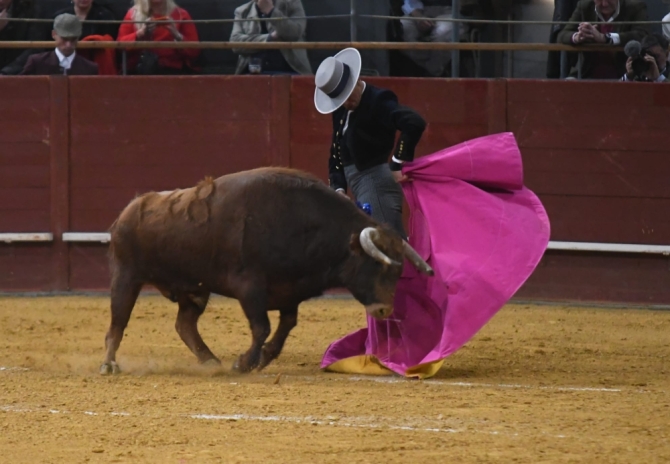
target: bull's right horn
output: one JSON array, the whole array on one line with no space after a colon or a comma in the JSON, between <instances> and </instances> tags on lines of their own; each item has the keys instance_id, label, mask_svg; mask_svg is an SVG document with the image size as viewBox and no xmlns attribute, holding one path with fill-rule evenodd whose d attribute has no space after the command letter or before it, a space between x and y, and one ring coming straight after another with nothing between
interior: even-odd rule
<instances>
[{"instance_id":1,"label":"bull's right horn","mask_svg":"<svg viewBox=\"0 0 670 464\"><path fill-rule=\"evenodd\" d=\"M363 249L367 254L376 260L389 265L400 265L402 264L390 259L387 255L386 255L375 245L374 240L379 237L379 233L377 229L373 227L367 227L360 232L360 242Z\"/></svg>"},{"instance_id":2,"label":"bull's right horn","mask_svg":"<svg viewBox=\"0 0 670 464\"><path fill-rule=\"evenodd\" d=\"M434 275L434 271L426 261L422 259L415 249L410 246L407 241L403 240L403 252L405 257L420 271L425 274L432 276Z\"/></svg>"}]
</instances>

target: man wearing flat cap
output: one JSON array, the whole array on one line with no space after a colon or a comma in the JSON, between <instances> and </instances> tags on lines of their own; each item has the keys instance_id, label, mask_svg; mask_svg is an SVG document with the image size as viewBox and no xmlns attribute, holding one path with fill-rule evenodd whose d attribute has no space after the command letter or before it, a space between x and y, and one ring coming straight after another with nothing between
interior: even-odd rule
<instances>
[{"instance_id":1,"label":"man wearing flat cap","mask_svg":"<svg viewBox=\"0 0 670 464\"><path fill-rule=\"evenodd\" d=\"M373 86L359 79L361 67L361 56L355 48L347 48L334 56L326 58L319 67L315 76L315 107L322 114L332 114L333 132L329 161L329 185L335 190L345 195L349 186L357 202L370 204L373 218L394 228L402 238L406 238L402 217L403 194L399 183L408 180L401 172L403 163L414 160L414 151L426 126L424 119L416 112L410 108L400 105L394 92ZM395 144L396 131L400 132L399 143Z\"/></svg>"},{"instance_id":2,"label":"man wearing flat cap","mask_svg":"<svg viewBox=\"0 0 670 464\"><path fill-rule=\"evenodd\" d=\"M99 75L99 70L97 64L76 54L76 47L82 32L82 25L79 19L74 15L65 13L55 17L52 35L56 44L54 51L31 55L21 73L23 75L51 75L55 74L70 75Z\"/></svg>"}]
</instances>

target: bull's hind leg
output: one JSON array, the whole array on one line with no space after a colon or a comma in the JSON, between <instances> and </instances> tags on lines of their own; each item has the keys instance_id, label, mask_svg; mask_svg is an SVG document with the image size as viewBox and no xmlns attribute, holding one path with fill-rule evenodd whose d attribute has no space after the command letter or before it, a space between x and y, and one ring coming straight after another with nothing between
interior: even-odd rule
<instances>
[{"instance_id":1,"label":"bull's hind leg","mask_svg":"<svg viewBox=\"0 0 670 464\"><path fill-rule=\"evenodd\" d=\"M261 359L258 368L259 372L272 361L278 357L281 352L285 342L292 329L297 325L297 321L298 305L280 309L280 318L279 323L274 335L270 341L263 346L261 355Z\"/></svg>"},{"instance_id":2,"label":"bull's hind leg","mask_svg":"<svg viewBox=\"0 0 670 464\"><path fill-rule=\"evenodd\" d=\"M180 295L178 301L179 305L179 309L175 328L180 337L197 358L200 363L204 363L211 361L220 364L220 360L215 356L204 342L199 333L197 326L198 320L206 308L210 293L204 293L196 295Z\"/></svg>"},{"instance_id":3,"label":"bull's hind leg","mask_svg":"<svg viewBox=\"0 0 670 464\"><path fill-rule=\"evenodd\" d=\"M249 372L259 365L261 354L261 350L265 341L269 335L271 330L270 323L267 313L267 301L265 295L261 293L257 293L246 296L248 297L239 300L249 322L252 335L252 344L248 351L239 357L233 365L233 370L245 373Z\"/></svg>"},{"instance_id":4,"label":"bull's hind leg","mask_svg":"<svg viewBox=\"0 0 670 464\"><path fill-rule=\"evenodd\" d=\"M111 287L111 323L105 338L106 354L105 360L100 368L100 373L104 375L109 374L119 374L120 370L116 362L116 354L121 342L125 328L126 328L134 306L142 286L142 282L135 279L131 273L124 272L117 270L114 274Z\"/></svg>"}]
</instances>

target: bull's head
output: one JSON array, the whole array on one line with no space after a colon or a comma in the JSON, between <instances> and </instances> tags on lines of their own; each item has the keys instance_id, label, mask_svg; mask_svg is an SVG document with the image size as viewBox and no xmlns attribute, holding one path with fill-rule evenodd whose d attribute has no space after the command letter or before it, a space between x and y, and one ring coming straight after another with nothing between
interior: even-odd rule
<instances>
[{"instance_id":1,"label":"bull's head","mask_svg":"<svg viewBox=\"0 0 670 464\"><path fill-rule=\"evenodd\" d=\"M406 241L402 239L396 234L384 228L367 227L358 234L352 235L350 245L355 257L355 268L347 286L355 298L365 305L367 314L380 320L392 315L396 284L402 273L402 264L404 257L425 275L434 275L433 270Z\"/></svg>"}]
</instances>

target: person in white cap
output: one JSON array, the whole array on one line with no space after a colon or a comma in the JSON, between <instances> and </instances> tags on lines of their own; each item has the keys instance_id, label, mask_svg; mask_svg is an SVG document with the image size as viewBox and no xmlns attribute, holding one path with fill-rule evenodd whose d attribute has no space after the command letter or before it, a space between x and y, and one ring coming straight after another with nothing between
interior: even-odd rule
<instances>
[{"instance_id":1,"label":"person in white cap","mask_svg":"<svg viewBox=\"0 0 670 464\"><path fill-rule=\"evenodd\" d=\"M427 125L424 120L415 110L399 104L397 96L392 91L376 87L359 79L361 68L361 57L357 49L347 48L334 56L326 58L320 65L315 75L315 107L322 114L332 114L333 131L329 161L329 185L335 190L345 195L349 186L357 202L370 204L373 218L394 228L402 237L406 238L402 217L402 189L398 183L408 179L401 173L402 163L413 160L415 149ZM395 141L397 130L400 135L397 145Z\"/></svg>"}]
</instances>

